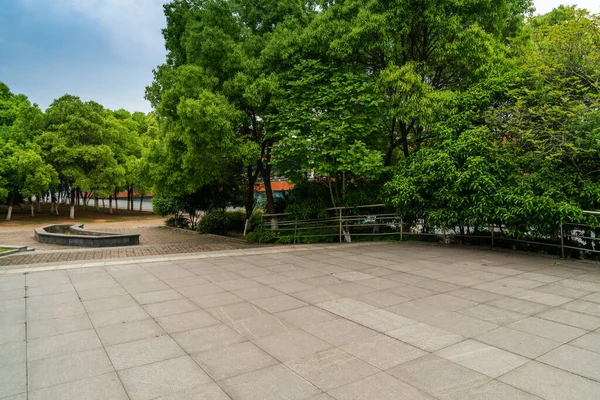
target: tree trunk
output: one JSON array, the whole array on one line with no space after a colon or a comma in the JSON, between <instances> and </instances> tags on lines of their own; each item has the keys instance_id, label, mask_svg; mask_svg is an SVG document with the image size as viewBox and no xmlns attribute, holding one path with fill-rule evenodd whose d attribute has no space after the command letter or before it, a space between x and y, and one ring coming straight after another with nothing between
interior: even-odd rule
<instances>
[{"instance_id":1,"label":"tree trunk","mask_svg":"<svg viewBox=\"0 0 600 400\"><path fill-rule=\"evenodd\" d=\"M35 215L34 205L33 198L29 198L30 208L31 217L34 217Z\"/></svg>"},{"instance_id":2,"label":"tree trunk","mask_svg":"<svg viewBox=\"0 0 600 400\"><path fill-rule=\"evenodd\" d=\"M115 211L118 211L118 193L115 189L114 195L115 203Z\"/></svg>"},{"instance_id":3,"label":"tree trunk","mask_svg":"<svg viewBox=\"0 0 600 400\"><path fill-rule=\"evenodd\" d=\"M13 206L12 201L9 205L6 218L6 221L11 221Z\"/></svg>"},{"instance_id":4,"label":"tree trunk","mask_svg":"<svg viewBox=\"0 0 600 400\"><path fill-rule=\"evenodd\" d=\"M131 191L130 207L130 211L134 211L134 189L132 186Z\"/></svg>"},{"instance_id":5,"label":"tree trunk","mask_svg":"<svg viewBox=\"0 0 600 400\"><path fill-rule=\"evenodd\" d=\"M247 175L248 183L246 195L245 205L246 217L246 233L250 230L249 221L251 221L254 207L254 186L257 178L258 170L254 173L252 165L246 167L247 171Z\"/></svg>"},{"instance_id":6,"label":"tree trunk","mask_svg":"<svg viewBox=\"0 0 600 400\"><path fill-rule=\"evenodd\" d=\"M109 214L113 214L113 209L112 202L113 196L109 196Z\"/></svg>"},{"instance_id":7,"label":"tree trunk","mask_svg":"<svg viewBox=\"0 0 600 400\"><path fill-rule=\"evenodd\" d=\"M102 198L102 204L104 211L106 209L105 200L106 199Z\"/></svg>"},{"instance_id":8,"label":"tree trunk","mask_svg":"<svg viewBox=\"0 0 600 400\"><path fill-rule=\"evenodd\" d=\"M143 210L143 206L144 194L141 194L139 209L139 212L142 212Z\"/></svg>"},{"instance_id":9,"label":"tree trunk","mask_svg":"<svg viewBox=\"0 0 600 400\"><path fill-rule=\"evenodd\" d=\"M265 166L262 165L262 162L259 162L259 168L262 176L265 189L265 193L267 205L267 212L270 214L275 214L274 199L270 176L272 167L269 163ZM278 229L278 222L277 217L273 216L270 218L271 224L271 230Z\"/></svg>"},{"instance_id":10,"label":"tree trunk","mask_svg":"<svg viewBox=\"0 0 600 400\"><path fill-rule=\"evenodd\" d=\"M72 190L71 194L70 213L70 219L75 219L75 209L76 191L74 190Z\"/></svg>"},{"instance_id":11,"label":"tree trunk","mask_svg":"<svg viewBox=\"0 0 600 400\"><path fill-rule=\"evenodd\" d=\"M37 202L37 209L38 213L41 213L41 197L38 197Z\"/></svg>"},{"instance_id":12,"label":"tree trunk","mask_svg":"<svg viewBox=\"0 0 600 400\"><path fill-rule=\"evenodd\" d=\"M97 211L101 210L99 208L99 201L98 197L95 197L95 206Z\"/></svg>"}]
</instances>

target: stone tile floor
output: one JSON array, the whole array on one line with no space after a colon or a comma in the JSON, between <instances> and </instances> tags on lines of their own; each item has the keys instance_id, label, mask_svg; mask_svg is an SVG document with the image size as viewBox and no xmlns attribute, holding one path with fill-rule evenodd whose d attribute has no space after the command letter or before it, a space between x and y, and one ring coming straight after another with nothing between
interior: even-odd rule
<instances>
[{"instance_id":1,"label":"stone tile floor","mask_svg":"<svg viewBox=\"0 0 600 400\"><path fill-rule=\"evenodd\" d=\"M86 400L153 399L171 400L228 399L320 399L600 399L600 265L570 262L535 256L407 243L267 248L157 260L145 259L89 264L41 266L24 271L17 269L0 274L0 399Z\"/></svg>"}]
</instances>

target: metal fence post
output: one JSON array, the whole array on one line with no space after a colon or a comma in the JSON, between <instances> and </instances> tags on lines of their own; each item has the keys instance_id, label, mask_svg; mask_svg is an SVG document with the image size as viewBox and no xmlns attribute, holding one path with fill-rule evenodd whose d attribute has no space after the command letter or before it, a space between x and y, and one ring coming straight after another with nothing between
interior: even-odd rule
<instances>
[{"instance_id":1,"label":"metal fence post","mask_svg":"<svg viewBox=\"0 0 600 400\"><path fill-rule=\"evenodd\" d=\"M339 211L339 243L342 243L342 208L340 208Z\"/></svg>"},{"instance_id":2,"label":"metal fence post","mask_svg":"<svg viewBox=\"0 0 600 400\"><path fill-rule=\"evenodd\" d=\"M564 235L563 228L563 224L561 221L560 228L560 232L559 230L560 236L560 242L561 254L561 258L565 259L564 246Z\"/></svg>"},{"instance_id":3,"label":"metal fence post","mask_svg":"<svg viewBox=\"0 0 600 400\"><path fill-rule=\"evenodd\" d=\"M400 241L403 241L403 218L401 215L400 220Z\"/></svg>"},{"instance_id":4,"label":"metal fence post","mask_svg":"<svg viewBox=\"0 0 600 400\"><path fill-rule=\"evenodd\" d=\"M296 244L297 239L297 235L298 221L296 217L295 221L294 232L294 244Z\"/></svg>"}]
</instances>

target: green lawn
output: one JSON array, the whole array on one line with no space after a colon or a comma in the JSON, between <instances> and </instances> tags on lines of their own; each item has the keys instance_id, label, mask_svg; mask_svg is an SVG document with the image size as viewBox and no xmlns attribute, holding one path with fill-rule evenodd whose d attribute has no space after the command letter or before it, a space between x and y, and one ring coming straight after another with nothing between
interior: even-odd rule
<instances>
[{"instance_id":1,"label":"green lawn","mask_svg":"<svg viewBox=\"0 0 600 400\"><path fill-rule=\"evenodd\" d=\"M0 253L12 250L13 249L5 248L0 247Z\"/></svg>"}]
</instances>

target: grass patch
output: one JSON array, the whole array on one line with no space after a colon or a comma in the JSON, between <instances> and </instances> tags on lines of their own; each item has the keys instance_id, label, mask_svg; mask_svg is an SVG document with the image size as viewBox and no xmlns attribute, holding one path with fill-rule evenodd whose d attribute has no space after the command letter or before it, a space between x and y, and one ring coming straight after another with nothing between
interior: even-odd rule
<instances>
[{"instance_id":1,"label":"grass patch","mask_svg":"<svg viewBox=\"0 0 600 400\"><path fill-rule=\"evenodd\" d=\"M0 247L0 253L6 252L12 250L14 250L9 248L4 248Z\"/></svg>"}]
</instances>

